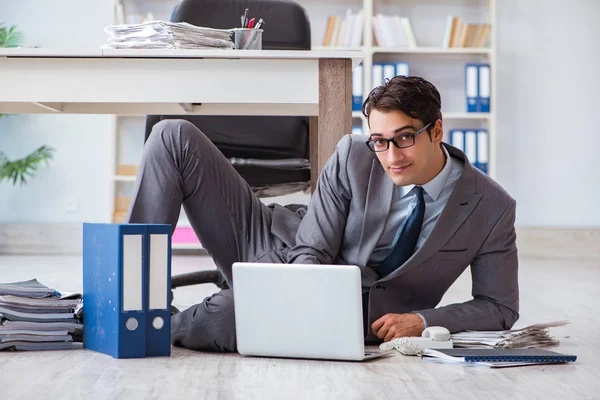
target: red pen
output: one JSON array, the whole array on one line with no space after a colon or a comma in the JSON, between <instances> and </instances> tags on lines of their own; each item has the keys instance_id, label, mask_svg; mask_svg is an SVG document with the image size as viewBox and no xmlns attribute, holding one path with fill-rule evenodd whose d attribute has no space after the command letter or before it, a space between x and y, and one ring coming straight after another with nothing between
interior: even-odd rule
<instances>
[{"instance_id":1,"label":"red pen","mask_svg":"<svg viewBox=\"0 0 600 400\"><path fill-rule=\"evenodd\" d=\"M253 28L255 22L255 18L252 18L249 22L247 27L249 28Z\"/></svg>"}]
</instances>

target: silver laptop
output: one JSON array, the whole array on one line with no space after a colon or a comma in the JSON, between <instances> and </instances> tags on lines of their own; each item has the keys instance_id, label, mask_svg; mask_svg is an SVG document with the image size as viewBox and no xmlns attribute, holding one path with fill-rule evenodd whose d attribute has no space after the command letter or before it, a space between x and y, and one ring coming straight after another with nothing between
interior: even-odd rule
<instances>
[{"instance_id":1,"label":"silver laptop","mask_svg":"<svg viewBox=\"0 0 600 400\"><path fill-rule=\"evenodd\" d=\"M361 276L358 266L342 265L314 265L259 263L237 263L233 264L233 284L237 343L238 351L241 355L344 360L363 360L375 358L390 353L377 351L365 353L362 315Z\"/></svg>"}]
</instances>

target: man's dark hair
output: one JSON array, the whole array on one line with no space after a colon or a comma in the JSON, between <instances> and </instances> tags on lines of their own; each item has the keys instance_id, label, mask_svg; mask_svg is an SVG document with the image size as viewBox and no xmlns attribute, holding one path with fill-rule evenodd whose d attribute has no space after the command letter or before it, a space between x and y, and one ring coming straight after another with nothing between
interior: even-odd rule
<instances>
[{"instance_id":1,"label":"man's dark hair","mask_svg":"<svg viewBox=\"0 0 600 400\"><path fill-rule=\"evenodd\" d=\"M367 119L372 110L384 111L383 112L396 110L401 111L411 118L422 120L423 124L427 124L438 119L442 120L440 94L434 85L422 78L414 76L407 77L403 76L397 76L372 90L363 104L362 111Z\"/></svg>"}]
</instances>

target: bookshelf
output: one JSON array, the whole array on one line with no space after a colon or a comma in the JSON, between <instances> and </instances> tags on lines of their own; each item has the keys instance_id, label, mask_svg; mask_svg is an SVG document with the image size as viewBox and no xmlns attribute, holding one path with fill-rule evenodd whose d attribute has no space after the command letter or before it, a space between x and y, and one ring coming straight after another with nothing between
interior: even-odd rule
<instances>
[{"instance_id":1,"label":"bookshelf","mask_svg":"<svg viewBox=\"0 0 600 400\"><path fill-rule=\"evenodd\" d=\"M365 57L363 64L363 101L373 87L373 64L379 62L408 62L410 69L410 75L419 75L429 80L437 86L441 93L444 128L446 136L444 141L449 141L448 133L451 128L478 129L486 129L488 133L488 174L494 179L496 175L496 85L496 0L361 0L357 2L339 5L329 10L329 15L317 16L321 24L314 27L321 30L313 35L313 50L347 49L364 51ZM464 67L466 63L489 63L491 72L490 81L491 90L490 97L490 113L467 112L464 85L465 76ZM379 15L390 16L406 16L410 21L417 46L412 48L409 42L404 46L378 46L375 25ZM445 47L446 31L449 16L460 17L467 24L489 24L485 46L477 47ZM328 30L329 16L335 16L346 19L350 8L355 15L360 13L362 24L362 40L359 46L354 42L352 46L323 46ZM352 115L354 125L361 124L363 133L368 134L368 123L360 111L354 111ZM307 3L310 18L310 0L304 0L301 4ZM342 12L342 7L348 8Z\"/></svg>"}]
</instances>

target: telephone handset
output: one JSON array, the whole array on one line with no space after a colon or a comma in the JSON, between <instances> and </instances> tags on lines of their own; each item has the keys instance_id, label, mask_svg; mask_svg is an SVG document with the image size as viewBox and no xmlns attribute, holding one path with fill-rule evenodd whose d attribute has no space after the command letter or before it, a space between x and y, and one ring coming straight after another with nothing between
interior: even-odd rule
<instances>
[{"instance_id":1,"label":"telephone handset","mask_svg":"<svg viewBox=\"0 0 600 400\"><path fill-rule=\"evenodd\" d=\"M422 352L425 348L438 349L449 349L453 348L453 343L451 339L449 330L441 326L427 327L422 333L421 337L407 337L397 338L381 344L380 346L380 350L385 351L393 349L396 349L405 355L417 355Z\"/></svg>"}]
</instances>

